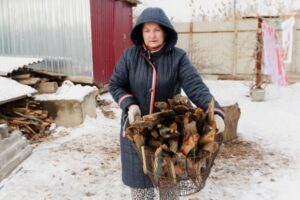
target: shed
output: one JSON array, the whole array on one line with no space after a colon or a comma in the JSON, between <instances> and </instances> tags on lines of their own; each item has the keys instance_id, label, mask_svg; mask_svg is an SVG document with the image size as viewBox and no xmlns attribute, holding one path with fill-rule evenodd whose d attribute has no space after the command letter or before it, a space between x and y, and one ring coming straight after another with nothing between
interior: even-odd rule
<instances>
[{"instance_id":1,"label":"shed","mask_svg":"<svg viewBox=\"0 0 300 200\"><path fill-rule=\"evenodd\" d=\"M112 73L115 63L124 49L130 45L130 33L132 26L132 7L139 3L137 0L31 0L5 0L0 3L1 8L0 17L0 55L7 56L36 57L43 58L44 62L34 67L37 69L66 74L72 76L79 76L88 77L98 83L107 83Z\"/></svg>"}]
</instances>

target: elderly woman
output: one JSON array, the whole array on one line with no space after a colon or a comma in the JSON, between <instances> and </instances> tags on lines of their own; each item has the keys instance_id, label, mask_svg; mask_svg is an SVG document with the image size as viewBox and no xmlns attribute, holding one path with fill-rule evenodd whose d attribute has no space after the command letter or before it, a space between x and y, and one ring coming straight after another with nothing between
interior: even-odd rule
<instances>
[{"instance_id":1,"label":"elderly woman","mask_svg":"<svg viewBox=\"0 0 300 200\"><path fill-rule=\"evenodd\" d=\"M120 134L121 148L122 178L125 185L131 187L132 195L132 199L154 199L154 191L153 186L149 177L143 173L142 164L135 149L127 138L123 136L124 128L128 125L127 121L131 123L141 116L155 112L154 101L167 101L167 99L172 98L183 90L192 102L198 107L207 109L209 103L213 97L187 56L186 52L179 48L175 47L178 38L176 32L163 10L159 8L147 8L141 14L131 33L132 46L126 49L117 63L109 83L109 90L114 99L119 105L123 112L121 122L122 129ZM215 115L215 119L218 132L222 132L225 128L223 111L216 101Z\"/></svg>"}]
</instances>

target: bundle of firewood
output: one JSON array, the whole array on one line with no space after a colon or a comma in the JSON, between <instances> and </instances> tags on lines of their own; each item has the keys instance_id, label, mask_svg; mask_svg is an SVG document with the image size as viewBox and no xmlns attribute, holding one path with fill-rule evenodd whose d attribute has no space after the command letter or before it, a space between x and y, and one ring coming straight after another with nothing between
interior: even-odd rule
<instances>
[{"instance_id":1,"label":"bundle of firewood","mask_svg":"<svg viewBox=\"0 0 300 200\"><path fill-rule=\"evenodd\" d=\"M12 102L5 105L0 108L0 118L6 121L9 125L9 133L16 129L18 129L25 135L27 139L29 139L33 142L41 141L46 136L51 124L53 121L49 115L47 110L43 109L39 102L33 100L29 98L24 99Z\"/></svg>"},{"instance_id":2,"label":"bundle of firewood","mask_svg":"<svg viewBox=\"0 0 300 200\"><path fill-rule=\"evenodd\" d=\"M220 145L222 141L216 139L216 127L214 119L214 100L211 101L206 112L198 107L193 107L187 97L178 95L173 99L168 99L168 102L156 102L154 106L161 111L149 115L143 116L142 120L131 124L125 131L128 139L133 142L142 160L144 173L149 175L154 185L159 187L163 180L168 181L172 184L178 185L182 185L182 181L186 181L190 180L194 185L193 192L199 191L203 187ZM185 191L184 194L190 193Z\"/></svg>"}]
</instances>

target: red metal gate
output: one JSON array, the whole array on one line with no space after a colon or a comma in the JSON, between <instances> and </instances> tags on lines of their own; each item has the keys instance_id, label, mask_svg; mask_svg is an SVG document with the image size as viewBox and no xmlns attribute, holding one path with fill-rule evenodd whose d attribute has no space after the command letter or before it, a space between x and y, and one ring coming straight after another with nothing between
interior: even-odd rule
<instances>
[{"instance_id":1,"label":"red metal gate","mask_svg":"<svg viewBox=\"0 0 300 200\"><path fill-rule=\"evenodd\" d=\"M116 1L115 10L115 16L114 41L114 47L115 61L117 61L123 52L126 47L130 46L131 42L130 38L130 34L132 27L132 10L131 5L125 2L120 1Z\"/></svg>"},{"instance_id":2,"label":"red metal gate","mask_svg":"<svg viewBox=\"0 0 300 200\"><path fill-rule=\"evenodd\" d=\"M91 20L93 65L94 80L99 83L107 83L113 71L116 62L124 49L130 45L130 33L132 26L132 12L130 4L122 1L108 0L90 0L91 8Z\"/></svg>"}]
</instances>

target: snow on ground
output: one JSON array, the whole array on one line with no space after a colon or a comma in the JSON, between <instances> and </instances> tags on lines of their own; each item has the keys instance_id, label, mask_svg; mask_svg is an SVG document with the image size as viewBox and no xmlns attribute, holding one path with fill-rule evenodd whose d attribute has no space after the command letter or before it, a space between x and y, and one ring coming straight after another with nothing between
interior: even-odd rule
<instances>
[{"instance_id":1,"label":"snow on ground","mask_svg":"<svg viewBox=\"0 0 300 200\"><path fill-rule=\"evenodd\" d=\"M248 96L249 88L245 82L235 81L224 81L206 80L207 84L216 98L223 106L237 102L241 109L241 116L238 127L239 140L223 145L204 189L197 193L180 199L223 200L280 200L285 199L296 200L300 198L298 191L300 180L300 135L298 130L300 119L300 83L292 85L285 88L277 88L271 85L267 89L267 102L252 102ZM26 160L6 179L0 183L0 199L18 200L29 199L36 200L45 199L49 200L82 199L130 199L130 190L122 184L121 178L119 144L120 112L115 103L109 107L117 114L114 119L105 118L100 110L97 111L98 117L94 119L88 117L83 124L75 128L68 128L58 127L53 135L47 141L36 146L31 156ZM111 100L110 94L104 94L102 98Z\"/></svg>"}]
</instances>

